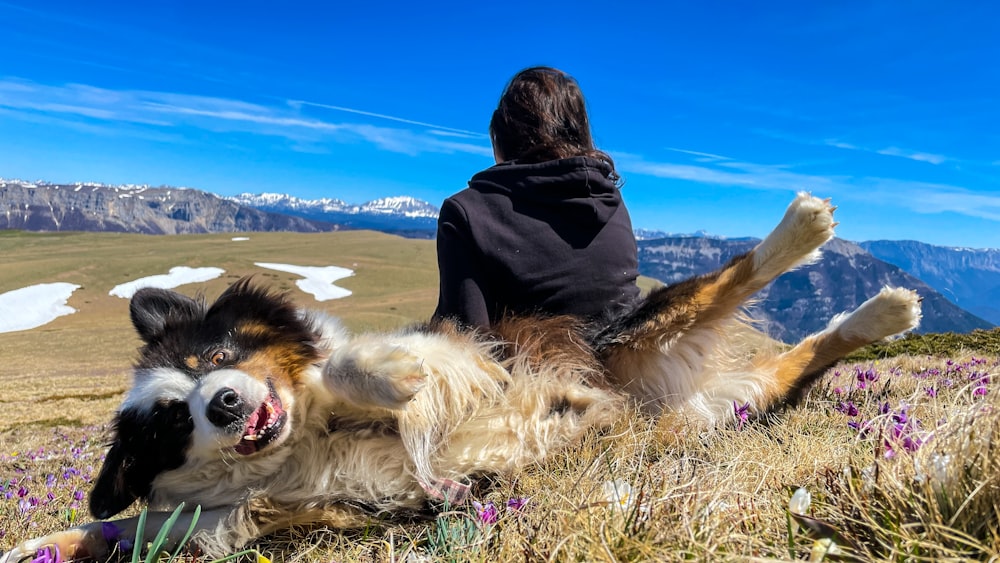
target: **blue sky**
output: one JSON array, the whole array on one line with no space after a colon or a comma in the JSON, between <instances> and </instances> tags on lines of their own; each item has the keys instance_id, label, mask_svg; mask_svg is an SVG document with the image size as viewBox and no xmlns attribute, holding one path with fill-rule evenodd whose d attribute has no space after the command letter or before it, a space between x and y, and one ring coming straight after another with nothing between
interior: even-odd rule
<instances>
[{"instance_id":1,"label":"blue sky","mask_svg":"<svg viewBox=\"0 0 1000 563\"><path fill-rule=\"evenodd\" d=\"M597 145L611 153L627 183L622 190L636 226L681 233L700 229L726 236L763 236L776 223L796 190L832 197L838 206L839 235L850 240L913 239L946 246L1000 247L1000 8L989 2L565 2L359 3L26 1L0 0L0 178L188 186L221 194L283 192L305 198L336 197L356 204L389 195L411 195L437 204L492 161L486 126L505 81L523 67L544 63L576 76L587 96Z\"/></svg>"}]
</instances>

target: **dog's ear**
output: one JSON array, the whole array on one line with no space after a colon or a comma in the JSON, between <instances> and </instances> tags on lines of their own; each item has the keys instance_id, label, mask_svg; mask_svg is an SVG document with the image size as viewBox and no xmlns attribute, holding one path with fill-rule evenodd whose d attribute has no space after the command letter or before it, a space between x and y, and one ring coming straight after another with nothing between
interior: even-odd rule
<instances>
[{"instance_id":1,"label":"dog's ear","mask_svg":"<svg viewBox=\"0 0 1000 563\"><path fill-rule=\"evenodd\" d=\"M92 490L89 501L89 508L92 515L98 519L107 519L121 512L133 503L138 497L130 481L134 473L128 469L134 462L134 457L126 452L120 441L116 440L106 454L103 466Z\"/></svg>"},{"instance_id":2,"label":"dog's ear","mask_svg":"<svg viewBox=\"0 0 1000 563\"><path fill-rule=\"evenodd\" d=\"M129 507L135 500L147 500L151 493L153 480L162 472L178 468L184 463L185 455L194 426L187 405L179 401L158 403L149 413L138 409L125 409L118 414L115 420L115 437L90 495L89 506L91 514L97 519L107 519Z\"/></svg>"},{"instance_id":3,"label":"dog's ear","mask_svg":"<svg viewBox=\"0 0 1000 563\"><path fill-rule=\"evenodd\" d=\"M132 298L130 305L130 314L133 325L144 342L149 343L156 341L164 334L169 323L198 318L202 313L202 305L193 299L172 291L156 288L144 288L137 291Z\"/></svg>"}]
</instances>

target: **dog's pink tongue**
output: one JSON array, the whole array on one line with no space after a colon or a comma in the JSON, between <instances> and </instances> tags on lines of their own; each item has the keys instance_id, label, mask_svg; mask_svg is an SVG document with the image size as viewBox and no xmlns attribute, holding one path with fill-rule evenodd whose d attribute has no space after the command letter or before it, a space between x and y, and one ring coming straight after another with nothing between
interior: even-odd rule
<instances>
[{"instance_id":1,"label":"dog's pink tongue","mask_svg":"<svg viewBox=\"0 0 1000 563\"><path fill-rule=\"evenodd\" d=\"M245 428L244 435L255 436L258 434L260 429L266 424L268 416L266 408L262 405L253 413L249 417Z\"/></svg>"},{"instance_id":2,"label":"dog's pink tongue","mask_svg":"<svg viewBox=\"0 0 1000 563\"><path fill-rule=\"evenodd\" d=\"M261 429L266 425L268 418L267 408L263 405L252 413L248 419L243 434L244 437L248 436L257 437ZM242 455L248 455L257 451L258 447L256 441L252 439L243 438L235 447L235 451Z\"/></svg>"}]
</instances>

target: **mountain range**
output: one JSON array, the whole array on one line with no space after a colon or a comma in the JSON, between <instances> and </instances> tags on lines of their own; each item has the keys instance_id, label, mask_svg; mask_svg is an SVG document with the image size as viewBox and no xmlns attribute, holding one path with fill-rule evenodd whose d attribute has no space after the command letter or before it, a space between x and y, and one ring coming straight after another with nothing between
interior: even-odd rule
<instances>
[{"instance_id":1,"label":"mountain range","mask_svg":"<svg viewBox=\"0 0 1000 563\"><path fill-rule=\"evenodd\" d=\"M310 201L279 193L245 194L226 198L196 189L87 183L59 184L0 179L0 228L33 231L106 231L166 234L257 231L286 231L313 232L347 229L371 229L414 238L434 238L438 208L426 202L407 196L378 199L358 206L333 197ZM922 332L966 332L1000 324L1000 250L950 249L913 241L877 241L856 243L835 239L824 246L822 261L784 275L759 293L755 313L773 337L789 342L822 328L834 314L854 308L885 285L914 288L923 298ZM668 234L660 231L636 230L641 274L669 283L716 269L734 256L752 249L759 239L714 237L703 232L687 235Z\"/></svg>"},{"instance_id":2,"label":"mountain range","mask_svg":"<svg viewBox=\"0 0 1000 563\"><path fill-rule=\"evenodd\" d=\"M877 258L896 265L943 293L947 298L961 307L994 324L1000 324L1000 250L941 247L915 241L882 241L861 242L860 246Z\"/></svg>"},{"instance_id":3,"label":"mountain range","mask_svg":"<svg viewBox=\"0 0 1000 563\"><path fill-rule=\"evenodd\" d=\"M256 194L244 193L228 199L245 206L264 211L290 215L311 220L338 225L342 228L376 230L414 238L434 238L438 208L426 202L407 196L392 197L377 199L361 205L352 205L338 199L326 198L315 200L306 200L283 194L272 193Z\"/></svg>"}]
</instances>

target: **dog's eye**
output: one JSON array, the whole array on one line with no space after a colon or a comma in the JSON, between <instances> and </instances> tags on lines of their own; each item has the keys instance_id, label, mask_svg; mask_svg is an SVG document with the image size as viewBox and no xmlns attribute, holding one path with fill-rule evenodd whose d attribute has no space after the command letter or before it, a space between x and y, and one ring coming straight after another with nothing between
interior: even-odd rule
<instances>
[{"instance_id":1,"label":"dog's eye","mask_svg":"<svg viewBox=\"0 0 1000 563\"><path fill-rule=\"evenodd\" d=\"M226 350L216 350L211 354L210 358L210 362L215 366L219 366L226 362L230 357L230 353Z\"/></svg>"}]
</instances>

